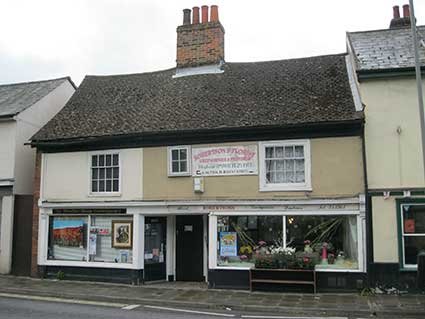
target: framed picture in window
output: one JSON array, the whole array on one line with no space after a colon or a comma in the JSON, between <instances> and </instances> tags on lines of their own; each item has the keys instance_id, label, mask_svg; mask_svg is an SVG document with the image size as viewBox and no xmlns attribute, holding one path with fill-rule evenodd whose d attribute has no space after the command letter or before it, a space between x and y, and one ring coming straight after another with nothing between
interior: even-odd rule
<instances>
[{"instance_id":1,"label":"framed picture in window","mask_svg":"<svg viewBox=\"0 0 425 319\"><path fill-rule=\"evenodd\" d=\"M132 228L133 224L132 221L124 220L125 221L120 221L114 220L116 221L112 221L112 247L115 248L132 248Z\"/></svg>"}]
</instances>

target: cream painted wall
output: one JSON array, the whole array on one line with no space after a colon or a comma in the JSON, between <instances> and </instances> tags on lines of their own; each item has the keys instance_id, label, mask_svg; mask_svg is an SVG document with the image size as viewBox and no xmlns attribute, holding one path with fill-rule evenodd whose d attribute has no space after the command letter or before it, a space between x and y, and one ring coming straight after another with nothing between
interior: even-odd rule
<instances>
[{"instance_id":1,"label":"cream painted wall","mask_svg":"<svg viewBox=\"0 0 425 319\"><path fill-rule=\"evenodd\" d=\"M29 108L19 114L16 118L17 125L15 153L15 175L14 194L33 194L34 169L35 163L35 155L36 151L26 144L33 135L60 111L76 90L69 81L66 81L58 87Z\"/></svg>"},{"instance_id":2,"label":"cream painted wall","mask_svg":"<svg viewBox=\"0 0 425 319\"><path fill-rule=\"evenodd\" d=\"M13 179L14 177L15 148L16 124L16 122L12 120L8 121L0 121L0 179Z\"/></svg>"},{"instance_id":3,"label":"cream painted wall","mask_svg":"<svg viewBox=\"0 0 425 319\"><path fill-rule=\"evenodd\" d=\"M415 77L409 78L401 78L366 80L360 83L360 88L363 101L366 105L365 109L366 121L365 131L368 178L369 189L416 187L424 187L424 176L422 160L421 138L416 86ZM396 132L399 127L402 133Z\"/></svg>"},{"instance_id":4,"label":"cream painted wall","mask_svg":"<svg viewBox=\"0 0 425 319\"><path fill-rule=\"evenodd\" d=\"M193 192L193 177L168 177L167 168L167 147L144 148L144 172L143 179L145 200L162 200L183 199L187 200L204 199L245 199L278 198L298 198L355 196L364 192L362 154L362 146L360 137L341 137L339 138L323 138L311 140L312 186L313 192L259 192L259 176L231 176L205 177L205 193L198 195ZM242 143L227 143L218 145L242 145L252 144L256 142ZM194 147L203 147L206 145L195 145Z\"/></svg>"},{"instance_id":5,"label":"cream painted wall","mask_svg":"<svg viewBox=\"0 0 425 319\"><path fill-rule=\"evenodd\" d=\"M121 196L89 196L90 170L90 152L76 152L47 154L43 154L42 181L42 199L50 201L106 201L129 200L141 200L143 195L142 182L143 151L140 149L124 149L116 151L120 152L121 169Z\"/></svg>"},{"instance_id":6,"label":"cream painted wall","mask_svg":"<svg viewBox=\"0 0 425 319\"><path fill-rule=\"evenodd\" d=\"M398 236L397 223L396 202L394 196L387 199L383 197L372 197L372 205L373 209L372 213L373 231L374 262L391 263L398 263Z\"/></svg>"}]
</instances>

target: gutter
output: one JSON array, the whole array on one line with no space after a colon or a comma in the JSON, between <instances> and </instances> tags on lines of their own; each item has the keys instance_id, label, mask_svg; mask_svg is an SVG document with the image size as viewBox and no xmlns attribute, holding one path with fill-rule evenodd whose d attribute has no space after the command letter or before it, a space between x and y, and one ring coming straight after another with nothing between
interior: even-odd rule
<instances>
[{"instance_id":1,"label":"gutter","mask_svg":"<svg viewBox=\"0 0 425 319\"><path fill-rule=\"evenodd\" d=\"M405 67L401 68L396 68L378 69L358 70L357 73L359 81L361 80L370 79L381 78L396 77L415 76L415 67ZM421 66L421 74L425 76L425 66Z\"/></svg>"}]
</instances>

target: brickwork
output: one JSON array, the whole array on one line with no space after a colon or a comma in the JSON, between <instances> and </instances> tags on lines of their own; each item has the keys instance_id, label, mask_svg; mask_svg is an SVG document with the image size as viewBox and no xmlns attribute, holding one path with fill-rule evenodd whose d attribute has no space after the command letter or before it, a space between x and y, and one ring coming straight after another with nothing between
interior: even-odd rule
<instances>
[{"instance_id":1,"label":"brickwork","mask_svg":"<svg viewBox=\"0 0 425 319\"><path fill-rule=\"evenodd\" d=\"M38 255L38 239L39 217L39 212L38 201L40 197L41 168L41 152L37 151L36 158L35 168L34 185L34 190L33 213L32 239L31 258L31 277L38 277L37 257Z\"/></svg>"},{"instance_id":2,"label":"brickwork","mask_svg":"<svg viewBox=\"0 0 425 319\"><path fill-rule=\"evenodd\" d=\"M209 22L209 23L182 25L177 28L177 68L203 66L201 65L217 64L224 60L224 36L225 32L223 27L220 22Z\"/></svg>"}]
</instances>

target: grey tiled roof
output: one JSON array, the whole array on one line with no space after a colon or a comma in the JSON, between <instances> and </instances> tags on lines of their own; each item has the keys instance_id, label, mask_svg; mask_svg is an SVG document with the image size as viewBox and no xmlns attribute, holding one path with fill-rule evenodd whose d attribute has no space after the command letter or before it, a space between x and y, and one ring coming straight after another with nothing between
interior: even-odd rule
<instances>
[{"instance_id":1,"label":"grey tiled roof","mask_svg":"<svg viewBox=\"0 0 425 319\"><path fill-rule=\"evenodd\" d=\"M336 122L362 119L362 112L356 112L348 79L345 54L297 59L249 63L227 63L223 65L224 72L219 74L207 74L173 78L175 69L150 73L110 76L87 76L73 96L62 110L43 128L33 137L33 141L39 141L132 134L157 133L170 133L182 131L223 129L271 126L284 126L296 124Z\"/></svg>"},{"instance_id":2,"label":"grey tiled roof","mask_svg":"<svg viewBox=\"0 0 425 319\"><path fill-rule=\"evenodd\" d=\"M408 26L407 28L390 29L359 32L351 32L347 33L350 42L356 58L357 70L373 70L396 69L400 68L413 67L415 63L414 54L412 43L412 37L411 30ZM421 65L425 65L425 48L420 46ZM425 26L420 26L418 29L419 37L425 40Z\"/></svg>"},{"instance_id":3,"label":"grey tiled roof","mask_svg":"<svg viewBox=\"0 0 425 319\"><path fill-rule=\"evenodd\" d=\"M62 78L42 81L21 83L0 85L0 117L6 117L13 116L23 111L38 101L66 81L71 80L67 78Z\"/></svg>"}]
</instances>

